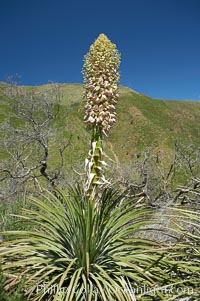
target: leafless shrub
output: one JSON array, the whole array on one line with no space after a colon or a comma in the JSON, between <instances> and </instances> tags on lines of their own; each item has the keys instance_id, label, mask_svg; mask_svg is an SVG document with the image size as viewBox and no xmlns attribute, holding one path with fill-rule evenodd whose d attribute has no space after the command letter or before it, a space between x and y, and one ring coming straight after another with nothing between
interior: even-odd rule
<instances>
[{"instance_id":1,"label":"leafless shrub","mask_svg":"<svg viewBox=\"0 0 200 301\"><path fill-rule=\"evenodd\" d=\"M17 198L18 195L28 190L33 192L36 188L41 192L41 180L44 185L42 178L46 179L47 185L54 187L55 183L63 176L64 154L65 150L71 142L71 138L65 141L57 141L57 128L56 121L59 116L60 110L60 104L62 95L58 84L50 84L47 89L42 88L18 87L15 81L5 86L2 101L12 108L7 110L8 115L0 126L0 148L3 154L4 158L0 164L0 182L1 188L0 199L6 199ZM56 167L52 160L52 152L56 157L61 159L56 159Z\"/></svg>"}]
</instances>

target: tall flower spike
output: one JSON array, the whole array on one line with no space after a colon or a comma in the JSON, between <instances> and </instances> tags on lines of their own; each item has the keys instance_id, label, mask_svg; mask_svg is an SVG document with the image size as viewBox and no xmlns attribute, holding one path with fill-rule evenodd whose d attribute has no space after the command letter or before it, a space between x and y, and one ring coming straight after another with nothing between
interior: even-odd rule
<instances>
[{"instance_id":1,"label":"tall flower spike","mask_svg":"<svg viewBox=\"0 0 200 301\"><path fill-rule=\"evenodd\" d=\"M116 121L116 105L119 97L117 84L120 77L119 73L120 55L116 47L104 34L100 34L96 41L91 45L90 50L86 55L83 70L85 89L85 100L86 98L84 121L87 125L87 127L93 130L91 142L91 147L88 159L86 159L86 165L87 177L86 190L92 192L97 185L105 182L102 166L105 164L102 160L103 152L103 147L102 142L103 134L107 136L111 127Z\"/></svg>"},{"instance_id":2,"label":"tall flower spike","mask_svg":"<svg viewBox=\"0 0 200 301\"><path fill-rule=\"evenodd\" d=\"M116 104L119 96L117 84L119 80L119 73L120 55L116 47L104 34L100 34L96 41L91 45L90 50L85 57L85 61L83 69L84 80L85 86L85 97L86 99L84 120L88 127L88 128L92 128L95 126L101 127L103 133L107 135L109 131L112 126L116 121Z\"/></svg>"}]
</instances>

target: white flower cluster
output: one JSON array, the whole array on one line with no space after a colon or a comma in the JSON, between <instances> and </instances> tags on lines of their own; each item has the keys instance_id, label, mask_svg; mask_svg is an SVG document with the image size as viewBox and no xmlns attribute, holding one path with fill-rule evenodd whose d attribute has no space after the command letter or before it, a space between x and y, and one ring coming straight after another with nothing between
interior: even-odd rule
<instances>
[{"instance_id":1,"label":"white flower cluster","mask_svg":"<svg viewBox=\"0 0 200 301\"><path fill-rule=\"evenodd\" d=\"M85 62L83 71L86 93L86 97L85 112L84 121L90 129L96 125L102 128L103 133L107 135L109 131L112 126L116 121L116 104L118 100L118 90L117 83L119 80L119 72L118 72L120 61L120 55L116 48L104 34L101 34L90 48L89 53L85 57Z\"/></svg>"}]
</instances>

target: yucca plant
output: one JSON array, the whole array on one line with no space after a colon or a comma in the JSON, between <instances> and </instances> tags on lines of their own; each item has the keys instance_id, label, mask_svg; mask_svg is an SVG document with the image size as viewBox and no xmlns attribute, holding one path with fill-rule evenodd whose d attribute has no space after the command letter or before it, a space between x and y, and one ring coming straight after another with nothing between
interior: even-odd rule
<instances>
[{"instance_id":1,"label":"yucca plant","mask_svg":"<svg viewBox=\"0 0 200 301\"><path fill-rule=\"evenodd\" d=\"M92 130L91 148L86 163L87 176L86 185L68 189L67 193L57 189L53 194L47 191L41 198L30 198L34 209L24 209L20 218L28 230L8 231L0 234L6 237L0 248L0 255L3 274L7 279L4 285L5 290L11 295L22 278L24 285L24 292L28 300L37 301L98 301L169 300L188 294L172 293L166 290L173 288L197 287L196 278L199 274L197 263L198 252L193 256L188 257L188 250L191 250L191 235L187 236L187 240L178 241L185 230L178 222L174 223L175 228L174 237L177 241L173 246L153 240L143 238L142 232L156 231L157 224L159 231L166 231L159 226L161 221L147 205L144 198L139 199L127 196L126 192L121 192L103 184L105 180L103 169L103 135L107 135L112 125L115 121L115 107L118 96L117 91L118 71L120 56L115 46L102 33L91 47L85 58L84 71L84 78L86 91L85 122ZM176 214L172 218L177 221Z\"/></svg>"},{"instance_id":2,"label":"yucca plant","mask_svg":"<svg viewBox=\"0 0 200 301\"><path fill-rule=\"evenodd\" d=\"M104 189L100 197L93 202L87 194L80 188L69 190L68 196L59 190L59 198L48 192L44 198L39 199L31 198L36 210L24 210L21 218L32 227L33 231L9 231L4 235L12 237L10 241L5 243L1 249L2 265L3 273L10 279L6 284L5 289L12 294L19 280L24 277L24 287L28 300L38 301L43 300L66 300L88 301L99 300L116 300L120 301L127 300L138 300L152 300L154 295L161 300L166 300L162 288L167 286L178 285L184 287L185 277L193 272L189 262L184 266L183 260L178 261L174 258L178 256L177 251L172 254L173 249L149 240L140 238L140 231L150 231L150 223L157 223L152 217L152 212L142 204L142 200L127 199L125 193L119 195L119 191L108 188ZM148 287L148 291L137 290L142 287ZM155 285L161 286L155 293ZM175 275L177 264L179 264L178 271ZM184 254L183 249L179 253Z\"/></svg>"}]
</instances>

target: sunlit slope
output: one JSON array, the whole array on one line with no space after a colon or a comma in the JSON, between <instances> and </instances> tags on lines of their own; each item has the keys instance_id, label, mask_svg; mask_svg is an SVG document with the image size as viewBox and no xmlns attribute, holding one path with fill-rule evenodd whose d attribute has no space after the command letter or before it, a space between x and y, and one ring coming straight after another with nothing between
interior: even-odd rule
<instances>
[{"instance_id":1,"label":"sunlit slope","mask_svg":"<svg viewBox=\"0 0 200 301\"><path fill-rule=\"evenodd\" d=\"M200 141L200 103L192 101L176 101L156 100L144 95L138 93L121 85L119 89L120 97L117 107L117 122L111 131L110 136L105 142L105 149L108 154L117 158L121 161L132 159L137 154L149 147L155 151L168 154L173 153L174 145L175 141L199 145ZM84 92L82 84L62 84L60 86L63 96L61 104L61 113L59 119L55 121L53 127L58 128L57 139L64 139L71 136L71 142L66 152L65 157L66 162L70 163L81 162L86 155L89 148L90 140L90 132L86 130L83 120L83 94ZM4 122L9 115L10 106L7 105L4 98L0 99L0 121ZM47 89L48 85L36 87L34 89ZM55 149L56 145L52 142L52 148ZM24 87L24 89L30 89L30 87Z\"/></svg>"}]
</instances>

